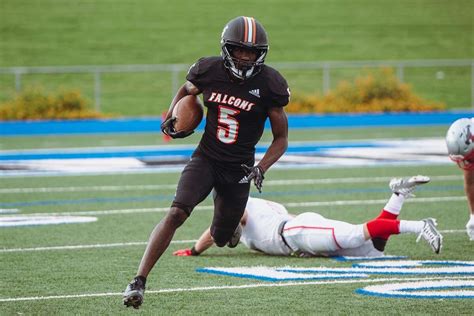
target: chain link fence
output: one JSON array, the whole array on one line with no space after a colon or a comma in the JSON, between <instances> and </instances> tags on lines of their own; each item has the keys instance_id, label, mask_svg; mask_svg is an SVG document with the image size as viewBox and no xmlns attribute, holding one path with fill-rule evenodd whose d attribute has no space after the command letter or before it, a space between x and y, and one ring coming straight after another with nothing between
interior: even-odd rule
<instances>
[{"instance_id":1,"label":"chain link fence","mask_svg":"<svg viewBox=\"0 0 474 316\"><path fill-rule=\"evenodd\" d=\"M474 110L474 60L470 59L454 60L408 60L386 61L333 61L311 62L287 62L269 63L283 73L288 80L293 91L317 91L324 94L337 84L337 82L365 68L372 68L389 67L394 69L400 81L409 83L415 86L422 86L429 92L437 89L444 92L445 99L459 107L465 107L469 106ZM151 64L149 65L120 65L98 66L58 66L36 67L6 67L0 68L0 74L7 75L12 75L14 88L17 92L21 91L25 75L37 74L50 75L78 74L87 75L80 80L91 81L93 88L93 97L96 111L102 109L104 91L103 86L103 76L115 74L121 76L132 73L138 74L151 73L165 73L168 83L160 90L169 89L169 99L173 96L183 81L185 72L190 68L188 64ZM444 84L426 84L430 80L442 82ZM456 75L446 74L451 71Z\"/></svg>"}]
</instances>

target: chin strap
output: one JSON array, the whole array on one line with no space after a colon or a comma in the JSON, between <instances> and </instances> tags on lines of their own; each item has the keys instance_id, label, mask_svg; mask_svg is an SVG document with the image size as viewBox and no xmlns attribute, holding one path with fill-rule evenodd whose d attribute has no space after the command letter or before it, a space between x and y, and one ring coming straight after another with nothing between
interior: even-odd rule
<instances>
[{"instance_id":1,"label":"chin strap","mask_svg":"<svg viewBox=\"0 0 474 316\"><path fill-rule=\"evenodd\" d=\"M459 167L464 170L474 170L474 150L472 150L469 154L463 157L464 156L459 156L451 155L449 156L452 161L456 162Z\"/></svg>"},{"instance_id":2,"label":"chin strap","mask_svg":"<svg viewBox=\"0 0 474 316\"><path fill-rule=\"evenodd\" d=\"M255 67L251 67L250 69L245 71L245 75L243 70L239 70L237 67L233 66L231 66L230 69L233 75L242 80L245 80L251 78L254 74Z\"/></svg>"}]
</instances>

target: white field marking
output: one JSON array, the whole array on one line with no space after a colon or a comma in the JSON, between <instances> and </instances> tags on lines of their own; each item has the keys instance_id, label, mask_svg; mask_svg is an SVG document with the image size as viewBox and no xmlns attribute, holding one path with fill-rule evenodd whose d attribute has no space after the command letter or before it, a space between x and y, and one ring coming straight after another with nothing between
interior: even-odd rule
<instances>
[{"instance_id":1,"label":"white field marking","mask_svg":"<svg viewBox=\"0 0 474 316\"><path fill-rule=\"evenodd\" d=\"M171 185L133 185L111 186L90 186L62 187L49 187L27 188L10 188L0 189L0 194L28 193L41 193L64 192L86 192L109 191L143 191L150 190L173 189L177 188L175 183Z\"/></svg>"},{"instance_id":2,"label":"white field marking","mask_svg":"<svg viewBox=\"0 0 474 316\"><path fill-rule=\"evenodd\" d=\"M47 246L28 248L0 248L0 253L26 252L46 251L57 250L75 250L84 249L105 248L120 247L135 246L146 245L148 241L141 241L139 242L118 243L100 244L71 245L55 246ZM170 243L177 244L188 244L194 243L198 240L174 240ZM465 230L446 230L444 231L439 231L442 233L465 233ZM363 258L366 260L368 258Z\"/></svg>"},{"instance_id":3,"label":"white field marking","mask_svg":"<svg viewBox=\"0 0 474 316\"><path fill-rule=\"evenodd\" d=\"M441 230L438 232L443 233L466 233L466 230Z\"/></svg>"},{"instance_id":4,"label":"white field marking","mask_svg":"<svg viewBox=\"0 0 474 316\"><path fill-rule=\"evenodd\" d=\"M160 212L167 212L169 209L169 207L164 207L160 208L150 208L128 209L106 210L89 211L65 212L43 213L38 213L26 214L31 216L42 215L48 216L67 215L104 215L127 214L145 213Z\"/></svg>"},{"instance_id":5,"label":"white field marking","mask_svg":"<svg viewBox=\"0 0 474 316\"><path fill-rule=\"evenodd\" d=\"M393 177L353 177L351 178L335 178L313 179L304 179L282 180L273 180L265 181L265 186L269 185L274 186L299 185L297 184L329 184L352 183L374 183L387 182ZM462 175L445 175L443 176L435 176L429 177L433 181L455 181L464 179Z\"/></svg>"},{"instance_id":6,"label":"white field marking","mask_svg":"<svg viewBox=\"0 0 474 316\"><path fill-rule=\"evenodd\" d=\"M182 292L189 292L204 291L242 289L257 288L280 287L302 286L313 285L353 284L362 283L374 283L400 281L407 281L446 280L446 278L438 277L434 278L392 278L370 279L342 280L317 281L301 282L269 283L248 284L231 286L213 286L205 287L183 288L170 289L152 290L147 290L146 295L155 294L160 294ZM36 301L44 300L63 299L91 298L96 297L122 296L123 292L106 292L104 293L93 293L69 295L43 296L26 297L6 298L1 298L0 302ZM472 277L456 277L456 280L473 279Z\"/></svg>"},{"instance_id":7,"label":"white field marking","mask_svg":"<svg viewBox=\"0 0 474 316\"><path fill-rule=\"evenodd\" d=\"M35 177L39 178L54 177L66 177L89 176L96 177L94 176L113 175L126 175L155 174L159 174L170 173L174 174L183 171L184 165L180 166L171 166L160 168L134 169L132 170L124 169L112 171L107 170L93 171L70 172L60 171L34 171L30 170L8 171L0 171L0 178L30 178Z\"/></svg>"},{"instance_id":8,"label":"white field marking","mask_svg":"<svg viewBox=\"0 0 474 316\"><path fill-rule=\"evenodd\" d=\"M24 214L24 216L49 216L72 215L105 215L128 214L152 213L157 212L165 212L169 211L169 207L164 207L160 208L151 208L129 209L106 210L88 211L81 211L65 212L43 213L38 213ZM214 206L197 206L194 210L212 210Z\"/></svg>"},{"instance_id":9,"label":"white field marking","mask_svg":"<svg viewBox=\"0 0 474 316\"><path fill-rule=\"evenodd\" d=\"M24 248L8 248L0 249L0 253L25 252L47 251L54 250L74 250L85 249L104 248L121 247L132 246L136 246L147 245L148 241L144 241L140 242L115 243L103 244L92 244L86 245L54 246L46 247ZM180 240L176 241L171 241L172 244L177 244L194 243L198 240Z\"/></svg>"},{"instance_id":10,"label":"white field marking","mask_svg":"<svg viewBox=\"0 0 474 316\"><path fill-rule=\"evenodd\" d=\"M471 280L428 280L430 281L414 282L405 282L399 283L381 284L368 286L362 289L358 289L355 293L366 295L371 295L375 296L379 295L387 297L402 298L474 298L474 290L468 290L469 288L473 288L474 284Z\"/></svg>"},{"instance_id":11,"label":"white field marking","mask_svg":"<svg viewBox=\"0 0 474 316\"><path fill-rule=\"evenodd\" d=\"M106 210L86 211L59 212L49 213L37 213L25 214L25 216L47 216L70 215L89 215L93 216L106 215L129 214L151 213L156 212L167 212L170 207L164 207L160 208L151 208L129 209ZM383 204L387 202L387 199L380 199L378 200L351 200L312 202L306 202L284 203L283 204L288 207L306 207L329 206L361 205ZM462 201L466 200L466 196L454 196L452 197L439 197L423 198L409 199L404 203L423 203L432 202L455 201ZM198 210L213 210L213 206L199 206L194 209Z\"/></svg>"},{"instance_id":12,"label":"white field marking","mask_svg":"<svg viewBox=\"0 0 474 316\"><path fill-rule=\"evenodd\" d=\"M63 216L65 215L57 216L36 216L14 215L7 216L0 216L0 227L18 227L25 226L48 225L66 224L73 223L86 223L93 222L97 221L97 217L86 216Z\"/></svg>"},{"instance_id":13,"label":"white field marking","mask_svg":"<svg viewBox=\"0 0 474 316\"><path fill-rule=\"evenodd\" d=\"M14 214L19 213L19 210L17 209L0 209L0 214Z\"/></svg>"},{"instance_id":14,"label":"white field marking","mask_svg":"<svg viewBox=\"0 0 474 316\"><path fill-rule=\"evenodd\" d=\"M71 192L81 192L114 191L132 191L151 190L172 189L176 189L176 184L169 185L165 185L134 185L112 186L91 186L61 187L49 187L27 188L8 188L0 189L0 194L29 193ZM354 177L350 178L336 178L314 179L300 179L278 180L269 180L265 182L265 186L282 186L308 184L328 184L351 183L372 183L387 182L391 179L388 177ZM444 176L436 176L430 177L434 181L455 181L463 179L462 175L446 175Z\"/></svg>"},{"instance_id":15,"label":"white field marking","mask_svg":"<svg viewBox=\"0 0 474 316\"><path fill-rule=\"evenodd\" d=\"M354 268L374 268L376 272L379 271L384 271L391 272L390 268L404 268L408 270L419 271L423 271L418 269L419 267L426 268L431 268L438 271L443 271L443 268L450 267L462 267L470 269L472 273L469 274L474 274L474 261L445 260L411 260L408 259L404 260L391 260L369 261L364 261L359 263L355 263L351 266ZM380 268L388 268L385 270L380 270Z\"/></svg>"},{"instance_id":16,"label":"white field marking","mask_svg":"<svg viewBox=\"0 0 474 316\"><path fill-rule=\"evenodd\" d=\"M51 177L75 177L79 176L83 177L87 176L120 175L160 174L174 174L182 172L184 165L173 165L154 168L134 169L128 169L120 168L120 170L104 170L103 168L99 171L89 171L83 170L79 171L37 171L29 170L7 171L0 171L0 178L29 178L36 177L40 178ZM368 163L359 159L356 163L349 164L351 161L345 164L341 163L339 165L335 164L314 164L301 162L289 163L284 164L277 161L271 168L275 170L306 170L323 169L328 170L335 169L339 169L343 166L359 166L368 168L381 167L393 167L408 166L419 167L421 164L426 165L435 165L444 166L448 164L452 164L451 160L444 163L434 163L418 161L413 161L405 162L401 161L379 162L369 161ZM341 162L347 161L349 158L340 158ZM258 155L256 155L256 162L258 162ZM329 160L334 160L334 158L330 158Z\"/></svg>"},{"instance_id":17,"label":"white field marking","mask_svg":"<svg viewBox=\"0 0 474 316\"><path fill-rule=\"evenodd\" d=\"M386 203L388 199L380 199L378 200L346 200L334 201L312 202L286 203L283 205L290 207L300 207L323 206L356 205L383 204ZM466 200L466 196L453 196L451 197L435 197L423 198L409 199L404 202L406 203L408 202L413 203L440 202L449 201L462 201Z\"/></svg>"},{"instance_id":18,"label":"white field marking","mask_svg":"<svg viewBox=\"0 0 474 316\"><path fill-rule=\"evenodd\" d=\"M347 273L352 274L356 273L371 274L387 274L410 275L416 274L431 275L447 274L452 276L461 274L473 276L474 274L474 266L453 266L443 267L445 266L437 267L425 267L425 264L420 267L385 267L377 268L373 266L369 267L364 267L359 264L357 267L343 268L328 268L324 267L312 268L283 268L277 269L277 271L290 272L298 272L307 274L330 273L340 273L342 274ZM232 274L240 268L216 268L213 270L224 271L230 271ZM251 272L244 273L236 277L247 277Z\"/></svg>"}]
</instances>

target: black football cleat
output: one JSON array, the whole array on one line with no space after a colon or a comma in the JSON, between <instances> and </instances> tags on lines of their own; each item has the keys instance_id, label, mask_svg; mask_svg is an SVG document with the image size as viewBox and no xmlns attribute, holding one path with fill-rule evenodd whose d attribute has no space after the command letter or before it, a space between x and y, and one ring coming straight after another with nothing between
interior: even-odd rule
<instances>
[{"instance_id":1,"label":"black football cleat","mask_svg":"<svg viewBox=\"0 0 474 316\"><path fill-rule=\"evenodd\" d=\"M133 308L137 309L142 305L143 301L144 294L145 288L143 281L136 277L127 285L127 286L123 295L123 301L124 305L128 307L132 306Z\"/></svg>"},{"instance_id":2,"label":"black football cleat","mask_svg":"<svg viewBox=\"0 0 474 316\"><path fill-rule=\"evenodd\" d=\"M240 240L240 238L242 234L242 227L240 223L239 223L230 240L228 241L227 246L230 248L235 248L238 244Z\"/></svg>"}]
</instances>

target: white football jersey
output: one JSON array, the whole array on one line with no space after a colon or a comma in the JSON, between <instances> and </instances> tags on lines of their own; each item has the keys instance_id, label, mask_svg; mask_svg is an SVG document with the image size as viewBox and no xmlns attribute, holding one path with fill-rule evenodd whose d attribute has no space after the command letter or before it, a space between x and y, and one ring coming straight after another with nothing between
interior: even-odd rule
<instances>
[{"instance_id":1,"label":"white football jersey","mask_svg":"<svg viewBox=\"0 0 474 316\"><path fill-rule=\"evenodd\" d=\"M250 249L261 251L267 254L276 255L288 255L292 252L283 242L279 234L278 229L281 222L290 220L292 217L288 212L284 206L278 203L261 199L249 197L246 208L247 214L247 218L246 223L243 227L242 234L240 241Z\"/></svg>"},{"instance_id":2,"label":"white football jersey","mask_svg":"<svg viewBox=\"0 0 474 316\"><path fill-rule=\"evenodd\" d=\"M272 255L289 255L293 252L319 256L383 256L383 253L376 250L370 240L366 241L364 235L363 224L355 225L346 222L328 219L317 213L307 212L294 216L290 215L284 206L278 203L256 198L249 198L246 208L247 214L247 220L243 228L240 241L250 249L257 250ZM284 228L284 236L291 249L286 246L279 233L280 225L283 221L287 222Z\"/></svg>"}]
</instances>

